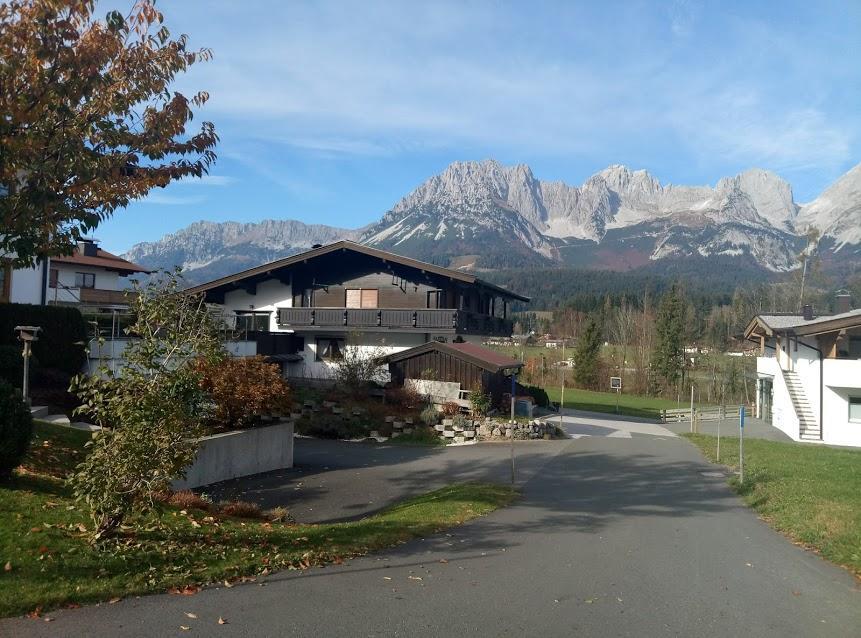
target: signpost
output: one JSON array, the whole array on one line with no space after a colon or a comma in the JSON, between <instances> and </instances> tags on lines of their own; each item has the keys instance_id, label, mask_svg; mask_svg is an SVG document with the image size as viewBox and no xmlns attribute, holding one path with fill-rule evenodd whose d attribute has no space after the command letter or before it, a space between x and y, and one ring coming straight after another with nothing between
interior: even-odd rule
<instances>
[{"instance_id":1,"label":"signpost","mask_svg":"<svg viewBox=\"0 0 861 638\"><path fill-rule=\"evenodd\" d=\"M560 370L562 374L561 391L561 396L559 406L559 427L563 432L563 421L562 417L564 405L565 376L565 367L566 363L565 354L565 340L563 336L562 343L562 359L560 363Z\"/></svg>"},{"instance_id":2,"label":"signpost","mask_svg":"<svg viewBox=\"0 0 861 638\"><path fill-rule=\"evenodd\" d=\"M511 376L511 426L510 449L511 479L512 489L515 484L515 472L514 449L514 436L515 414L516 375L517 374L513 372Z\"/></svg>"},{"instance_id":3,"label":"signpost","mask_svg":"<svg viewBox=\"0 0 861 638\"><path fill-rule=\"evenodd\" d=\"M743 444L744 436L745 412L745 407L740 405L739 412L739 428L740 432L739 441L739 457L740 481L743 485L744 477L744 448Z\"/></svg>"},{"instance_id":4,"label":"signpost","mask_svg":"<svg viewBox=\"0 0 861 638\"><path fill-rule=\"evenodd\" d=\"M619 414L619 397L621 392L622 386L622 377L610 377L610 388L616 391L617 398L616 399L616 413Z\"/></svg>"}]
</instances>

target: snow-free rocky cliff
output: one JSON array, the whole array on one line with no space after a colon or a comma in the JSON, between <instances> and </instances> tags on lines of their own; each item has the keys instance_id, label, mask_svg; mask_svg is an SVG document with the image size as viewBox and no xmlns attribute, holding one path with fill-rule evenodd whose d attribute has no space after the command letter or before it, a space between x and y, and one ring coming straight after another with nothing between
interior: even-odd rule
<instances>
[{"instance_id":1,"label":"snow-free rocky cliff","mask_svg":"<svg viewBox=\"0 0 861 638\"><path fill-rule=\"evenodd\" d=\"M536 179L527 165L504 166L493 160L453 163L439 175L433 176L393 206L378 222L358 231L276 220L251 224L198 222L157 242L136 245L126 256L145 265L165 267L177 264L186 267L193 282L223 274L344 237L444 265L474 269L571 263L580 266L625 269L666 259L707 259L718 255L737 259L776 272L794 268L808 228L819 228L831 251L861 244L861 165L855 167L811 203L801 206L794 201L791 186L776 174L756 168L719 181L714 187L665 185L645 171L613 165L588 178L581 186Z\"/></svg>"}]
</instances>

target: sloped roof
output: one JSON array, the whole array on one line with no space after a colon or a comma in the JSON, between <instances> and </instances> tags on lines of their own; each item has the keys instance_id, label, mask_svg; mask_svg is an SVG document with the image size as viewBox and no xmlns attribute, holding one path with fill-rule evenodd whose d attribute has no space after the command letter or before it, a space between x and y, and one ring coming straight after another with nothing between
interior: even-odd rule
<instances>
[{"instance_id":1,"label":"sloped roof","mask_svg":"<svg viewBox=\"0 0 861 638\"><path fill-rule=\"evenodd\" d=\"M515 293L470 274L424 262L346 240L336 242L287 257L189 288L185 291L192 294L208 291L252 277L266 274L274 270L310 260L340 250L348 250L446 277L469 284L476 284L492 290L503 296L528 303L529 298Z\"/></svg>"},{"instance_id":2,"label":"sloped roof","mask_svg":"<svg viewBox=\"0 0 861 638\"><path fill-rule=\"evenodd\" d=\"M791 332L797 335L811 335L849 328L861 327L861 309L857 309L834 315L822 315L806 321L801 314L764 314L755 316L748 325L744 334L749 338L758 327L762 328L764 333L769 336L776 332Z\"/></svg>"},{"instance_id":3,"label":"sloped roof","mask_svg":"<svg viewBox=\"0 0 861 638\"><path fill-rule=\"evenodd\" d=\"M151 273L149 269L126 260L103 249L99 248L95 256L87 256L76 252L70 255L51 257L52 262L105 268L111 270L129 273Z\"/></svg>"},{"instance_id":4,"label":"sloped roof","mask_svg":"<svg viewBox=\"0 0 861 638\"><path fill-rule=\"evenodd\" d=\"M433 351L445 353L494 373L507 369L521 368L524 364L517 360L485 347L466 342L460 343L447 343L432 341L422 345L386 356L383 361L387 363L400 361Z\"/></svg>"}]
</instances>

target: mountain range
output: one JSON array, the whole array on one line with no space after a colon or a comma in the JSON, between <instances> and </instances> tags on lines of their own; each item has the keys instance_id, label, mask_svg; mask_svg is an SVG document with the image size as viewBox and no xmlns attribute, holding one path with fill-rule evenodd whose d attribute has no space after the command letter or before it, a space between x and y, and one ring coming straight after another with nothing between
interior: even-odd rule
<instances>
[{"instance_id":1,"label":"mountain range","mask_svg":"<svg viewBox=\"0 0 861 638\"><path fill-rule=\"evenodd\" d=\"M615 164L595 174L579 186L537 179L527 165L505 166L493 160L455 162L404 197L377 222L360 229L346 229L287 220L265 220L258 223L197 222L158 241L135 245L124 257L150 267L182 266L190 283L204 281L339 239L350 239L442 265L474 271L564 265L625 271L657 264L677 266L679 262L729 260L741 267L778 273L795 269L812 229L818 230L821 259L835 270L857 269L861 261L861 164L852 169L809 204L796 204L790 184L769 170L753 169L719 180L715 186L664 185L647 172Z\"/></svg>"}]
</instances>

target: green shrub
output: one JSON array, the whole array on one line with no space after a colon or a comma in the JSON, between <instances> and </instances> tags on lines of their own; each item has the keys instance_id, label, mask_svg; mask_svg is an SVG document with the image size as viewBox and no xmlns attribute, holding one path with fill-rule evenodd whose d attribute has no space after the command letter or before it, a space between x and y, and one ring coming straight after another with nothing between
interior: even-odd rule
<instances>
[{"instance_id":1,"label":"green shrub","mask_svg":"<svg viewBox=\"0 0 861 638\"><path fill-rule=\"evenodd\" d=\"M420 418L422 422L428 426L432 426L436 425L439 421L439 413L434 405L430 405L424 408L420 414Z\"/></svg>"},{"instance_id":2,"label":"green shrub","mask_svg":"<svg viewBox=\"0 0 861 638\"><path fill-rule=\"evenodd\" d=\"M419 426L414 428L412 432L402 434L395 438L391 439L392 442L400 444L422 444L439 445L444 443L443 439L437 435L436 431L428 427L423 426Z\"/></svg>"},{"instance_id":3,"label":"green shrub","mask_svg":"<svg viewBox=\"0 0 861 638\"><path fill-rule=\"evenodd\" d=\"M39 335L39 340L33 343L33 354L44 368L56 368L70 374L78 373L86 361L85 346L88 339L87 326L79 310L73 307L55 306L39 306L27 304L0 304L0 345L8 345L19 346L14 328L18 325L27 325L40 326L42 330Z\"/></svg>"},{"instance_id":4,"label":"green shrub","mask_svg":"<svg viewBox=\"0 0 861 638\"><path fill-rule=\"evenodd\" d=\"M209 416L209 398L200 387L200 376L194 369L192 356L214 360L225 358L218 325L200 295L179 295L180 283L176 274L166 273L135 289L139 292L132 301L136 321L129 331L136 337L124 351L122 365L116 373L101 368L99 376L77 375L71 386L83 403L75 412L86 414L103 427L91 440L89 453L68 481L77 500L87 506L95 524L95 539L113 533L131 511L151 508L160 493L167 491L173 479L183 477L185 469L194 461L198 445L194 438L202 432L202 426Z\"/></svg>"},{"instance_id":5,"label":"green shrub","mask_svg":"<svg viewBox=\"0 0 861 638\"><path fill-rule=\"evenodd\" d=\"M14 468L18 466L26 453L33 435L33 427L31 414L19 391L7 382L0 380L0 478L8 478Z\"/></svg>"},{"instance_id":6,"label":"green shrub","mask_svg":"<svg viewBox=\"0 0 861 638\"><path fill-rule=\"evenodd\" d=\"M469 399L472 405L472 410L474 414L481 416L485 415L489 411L491 400L489 395L479 390L473 390L469 395Z\"/></svg>"},{"instance_id":7,"label":"green shrub","mask_svg":"<svg viewBox=\"0 0 861 638\"><path fill-rule=\"evenodd\" d=\"M537 386L533 386L523 386L521 389L524 393L532 397L536 405L545 408L550 406L550 402L548 394L543 388Z\"/></svg>"}]
</instances>

